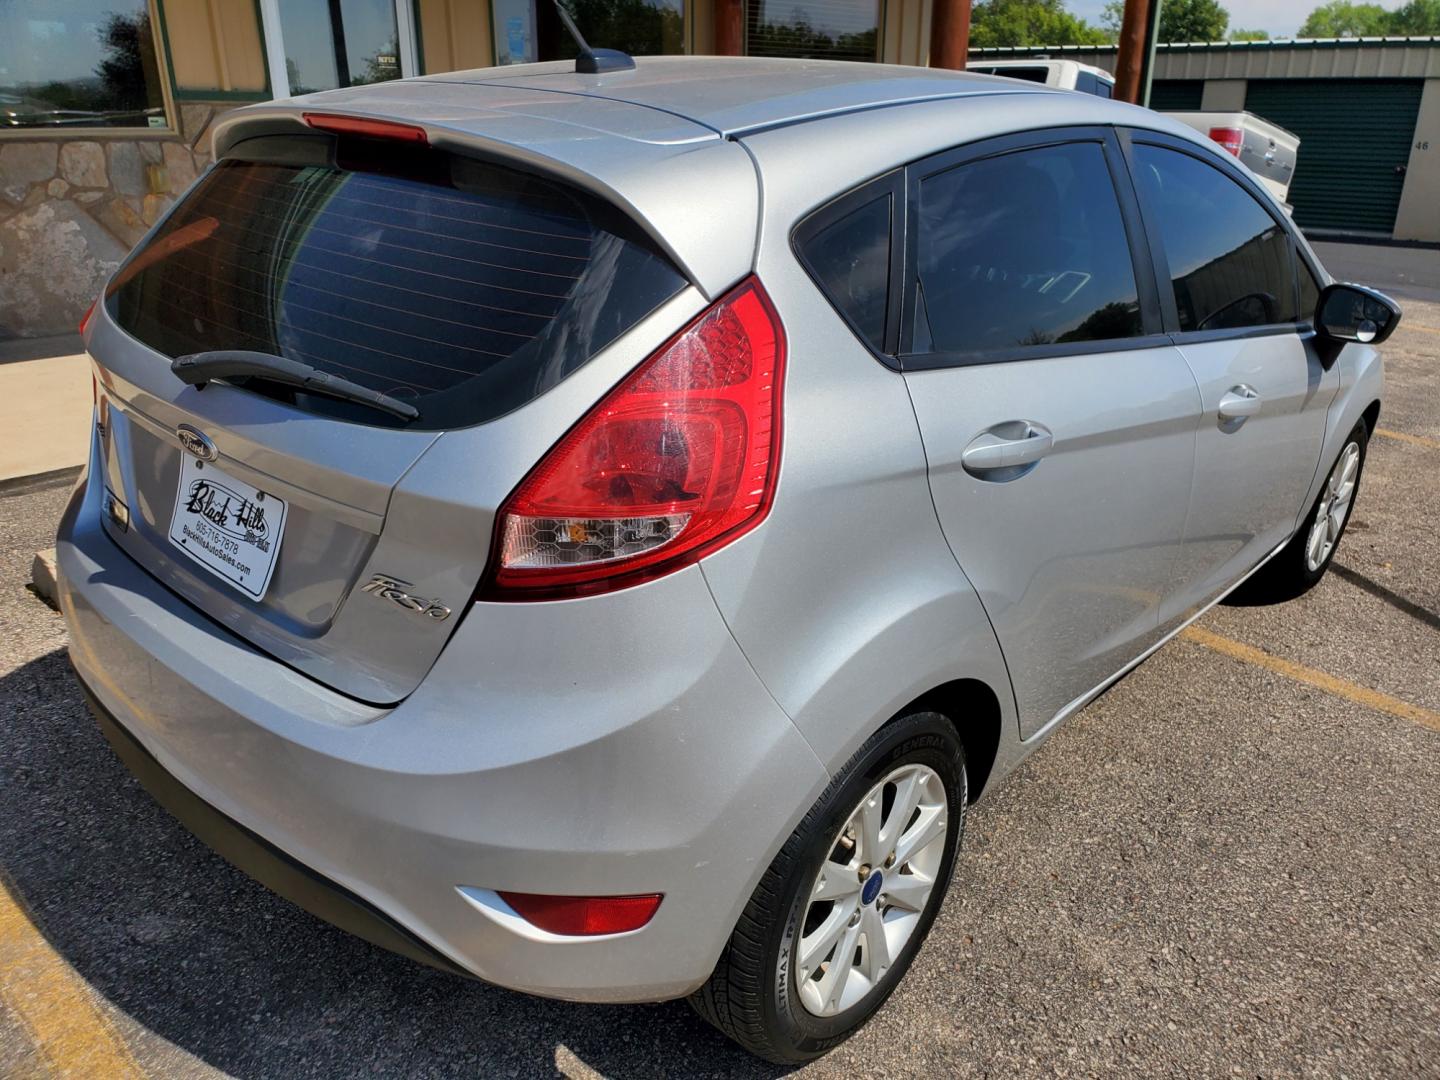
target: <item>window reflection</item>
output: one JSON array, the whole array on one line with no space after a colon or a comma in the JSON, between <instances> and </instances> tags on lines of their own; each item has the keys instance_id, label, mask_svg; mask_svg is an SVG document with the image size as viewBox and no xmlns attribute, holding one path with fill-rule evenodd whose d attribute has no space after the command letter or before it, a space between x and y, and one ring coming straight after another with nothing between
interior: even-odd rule
<instances>
[{"instance_id":1,"label":"window reflection","mask_svg":"<svg viewBox=\"0 0 1440 1080\"><path fill-rule=\"evenodd\" d=\"M136 0L54 0L0 5L0 128L112 126L116 127L166 127L166 120L148 6Z\"/></svg>"},{"instance_id":2,"label":"window reflection","mask_svg":"<svg viewBox=\"0 0 1440 1080\"><path fill-rule=\"evenodd\" d=\"M1141 334L1142 322L1128 241L1109 172L1099 143L1080 143L1006 154L960 166L926 179L921 186L918 255L919 288L914 350L953 353L1126 338Z\"/></svg>"},{"instance_id":3,"label":"window reflection","mask_svg":"<svg viewBox=\"0 0 1440 1080\"><path fill-rule=\"evenodd\" d=\"M633 55L678 54L684 52L684 0L566 0L566 6L583 37L591 46L617 49ZM498 65L574 58L579 52L556 12L552 0L492 0L493 32Z\"/></svg>"},{"instance_id":4,"label":"window reflection","mask_svg":"<svg viewBox=\"0 0 1440 1080\"><path fill-rule=\"evenodd\" d=\"M285 0L280 6L281 30L285 48L287 77L292 95L384 81L399 78L398 37L393 0Z\"/></svg>"},{"instance_id":5,"label":"window reflection","mask_svg":"<svg viewBox=\"0 0 1440 1080\"><path fill-rule=\"evenodd\" d=\"M878 60L879 29L881 5L877 0L748 0L746 15L746 52L753 56L776 56L867 61Z\"/></svg>"}]
</instances>

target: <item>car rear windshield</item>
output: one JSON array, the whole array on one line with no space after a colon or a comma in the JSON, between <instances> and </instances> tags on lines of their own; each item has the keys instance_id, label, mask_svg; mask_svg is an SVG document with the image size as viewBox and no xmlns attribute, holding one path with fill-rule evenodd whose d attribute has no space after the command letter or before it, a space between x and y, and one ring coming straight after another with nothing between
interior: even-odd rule
<instances>
[{"instance_id":1,"label":"car rear windshield","mask_svg":"<svg viewBox=\"0 0 1440 1080\"><path fill-rule=\"evenodd\" d=\"M440 151L321 136L252 139L214 167L111 281L106 308L124 330L168 358L217 350L246 350L283 356L408 402L421 412L411 427L441 429L477 424L512 411L558 383L686 285L682 274L625 216L607 203L562 183L496 164ZM378 410L252 378L234 380L314 413L385 426L404 423Z\"/></svg>"}]
</instances>

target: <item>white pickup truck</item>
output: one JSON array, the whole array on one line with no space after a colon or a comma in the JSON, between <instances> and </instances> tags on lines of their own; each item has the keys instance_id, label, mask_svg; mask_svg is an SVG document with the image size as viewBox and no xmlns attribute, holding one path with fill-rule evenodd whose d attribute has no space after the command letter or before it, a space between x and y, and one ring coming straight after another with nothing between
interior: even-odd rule
<instances>
[{"instance_id":1,"label":"white pickup truck","mask_svg":"<svg viewBox=\"0 0 1440 1080\"><path fill-rule=\"evenodd\" d=\"M1177 111L1166 114L1206 135L1236 157L1288 208L1288 190L1295 168L1299 144L1299 136L1252 113L1244 111L1218 112ZM1103 69L1075 61L1038 58L1015 60L978 61L967 64L967 71L1020 79L1109 98L1113 95L1114 77Z\"/></svg>"}]
</instances>

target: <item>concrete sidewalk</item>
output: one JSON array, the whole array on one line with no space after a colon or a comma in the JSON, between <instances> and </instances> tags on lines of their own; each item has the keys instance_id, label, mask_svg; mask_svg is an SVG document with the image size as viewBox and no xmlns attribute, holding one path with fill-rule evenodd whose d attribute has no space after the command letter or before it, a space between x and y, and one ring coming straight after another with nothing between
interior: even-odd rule
<instances>
[{"instance_id":1,"label":"concrete sidewalk","mask_svg":"<svg viewBox=\"0 0 1440 1080\"><path fill-rule=\"evenodd\" d=\"M82 465L87 454L92 405L91 369L88 356L80 351L40 358L0 361L0 482ZM66 338L63 345L73 350L76 339Z\"/></svg>"}]
</instances>

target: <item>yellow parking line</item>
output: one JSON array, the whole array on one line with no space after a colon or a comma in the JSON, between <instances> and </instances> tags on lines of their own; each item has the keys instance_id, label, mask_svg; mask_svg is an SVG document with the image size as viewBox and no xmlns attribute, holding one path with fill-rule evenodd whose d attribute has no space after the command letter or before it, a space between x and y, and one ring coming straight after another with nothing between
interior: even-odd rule
<instances>
[{"instance_id":1,"label":"yellow parking line","mask_svg":"<svg viewBox=\"0 0 1440 1080\"><path fill-rule=\"evenodd\" d=\"M108 1080L140 1080L144 1075L124 1041L93 1001L88 985L47 943L17 900L0 880L0 1000L27 1031L50 1072L57 1076L104 1077Z\"/></svg>"},{"instance_id":2,"label":"yellow parking line","mask_svg":"<svg viewBox=\"0 0 1440 1080\"><path fill-rule=\"evenodd\" d=\"M1388 438L1413 444L1433 449L1440 449L1440 441L1386 429L1377 429L1374 434Z\"/></svg>"},{"instance_id":3,"label":"yellow parking line","mask_svg":"<svg viewBox=\"0 0 1440 1080\"><path fill-rule=\"evenodd\" d=\"M1407 330L1418 330L1431 333L1440 334L1440 329L1414 324L1403 324Z\"/></svg>"},{"instance_id":4,"label":"yellow parking line","mask_svg":"<svg viewBox=\"0 0 1440 1080\"><path fill-rule=\"evenodd\" d=\"M1189 626L1181 633L1180 637L1232 658L1256 665L1372 709L1414 722L1440 733L1440 714L1307 666L1279 657L1197 626Z\"/></svg>"}]
</instances>

